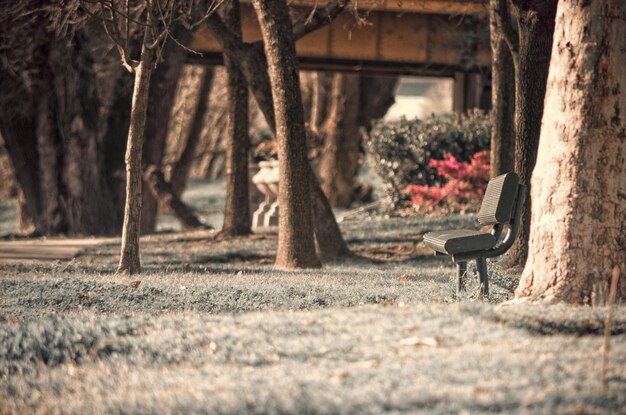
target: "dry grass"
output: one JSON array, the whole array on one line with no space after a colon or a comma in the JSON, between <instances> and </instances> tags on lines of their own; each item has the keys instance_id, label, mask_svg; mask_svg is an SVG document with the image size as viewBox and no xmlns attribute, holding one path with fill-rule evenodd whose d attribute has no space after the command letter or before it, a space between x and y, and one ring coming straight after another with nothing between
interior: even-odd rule
<instances>
[{"instance_id":1,"label":"dry grass","mask_svg":"<svg viewBox=\"0 0 626 415\"><path fill-rule=\"evenodd\" d=\"M493 303L476 302L478 283L470 284L468 296L459 303L453 301L453 266L447 259L430 255L419 243L421 235L429 230L470 225L472 217L454 215L447 217L405 218L360 217L340 224L351 248L362 257L347 262L327 264L320 270L286 272L272 269L276 236L262 235L230 241L211 240L212 232L168 233L142 238L144 274L127 279L113 274L120 249L116 242L91 247L71 262L3 265L0 269L0 413L133 413L174 414L317 413L588 413L609 414L626 412L626 308L617 305L611 324L606 323L609 307L521 306L499 307L495 304L510 298L519 276L502 272L495 263L489 263ZM612 347L607 371L610 393L603 393L597 367L604 355L604 327L611 327Z\"/></svg>"}]
</instances>

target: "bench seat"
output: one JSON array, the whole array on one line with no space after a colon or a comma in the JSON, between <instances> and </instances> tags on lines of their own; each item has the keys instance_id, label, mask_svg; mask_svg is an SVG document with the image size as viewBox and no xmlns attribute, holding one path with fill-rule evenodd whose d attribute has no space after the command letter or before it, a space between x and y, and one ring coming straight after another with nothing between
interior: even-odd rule
<instances>
[{"instance_id":1,"label":"bench seat","mask_svg":"<svg viewBox=\"0 0 626 415\"><path fill-rule=\"evenodd\" d=\"M491 233L487 233L474 230L458 229L460 230L447 230L435 232L430 232L424 235L424 243L437 252L450 255L480 250L488 250L493 248L496 244L496 238Z\"/></svg>"},{"instance_id":2,"label":"bench seat","mask_svg":"<svg viewBox=\"0 0 626 415\"><path fill-rule=\"evenodd\" d=\"M450 255L457 266L456 290L457 298L460 298L460 292L464 290L464 279L467 261L475 260L480 282L480 292L482 297L488 296L489 292L486 258L491 258L504 254L514 243L517 233L526 191L526 186L519 183L519 178L513 171L491 179L486 188L480 210L477 215L477 221L480 226L491 226L491 230L487 232L466 229L446 230L426 233L423 238L424 243L435 251L436 255Z\"/></svg>"}]
</instances>

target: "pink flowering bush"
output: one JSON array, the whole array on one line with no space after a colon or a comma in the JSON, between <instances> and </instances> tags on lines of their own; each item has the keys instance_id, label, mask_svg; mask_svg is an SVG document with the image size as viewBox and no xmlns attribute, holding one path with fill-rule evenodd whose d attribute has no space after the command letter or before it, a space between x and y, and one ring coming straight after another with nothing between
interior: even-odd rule
<instances>
[{"instance_id":1,"label":"pink flowering bush","mask_svg":"<svg viewBox=\"0 0 626 415\"><path fill-rule=\"evenodd\" d=\"M436 169L438 175L447 180L443 186L409 185L404 189L404 193L408 193L411 199L409 203L417 207L429 209L439 206L444 206L456 209L477 206L480 202L489 179L490 167L490 155L488 151L483 151L474 154L469 162L460 162L450 153L445 153L442 160L430 160L428 166Z\"/></svg>"}]
</instances>

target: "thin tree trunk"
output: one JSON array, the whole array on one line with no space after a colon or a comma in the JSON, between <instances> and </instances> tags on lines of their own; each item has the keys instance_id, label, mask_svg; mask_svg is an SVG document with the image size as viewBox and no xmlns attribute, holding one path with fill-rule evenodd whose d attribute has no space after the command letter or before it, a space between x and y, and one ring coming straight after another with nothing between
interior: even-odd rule
<instances>
[{"instance_id":1,"label":"thin tree trunk","mask_svg":"<svg viewBox=\"0 0 626 415\"><path fill-rule=\"evenodd\" d=\"M496 15L496 10L499 5L499 0L490 0L490 34L492 57L492 123L493 121L491 140L491 178L513 170L515 162L515 123L514 119L515 107L515 71L511 52L503 36L502 29L498 24L498 19Z\"/></svg>"},{"instance_id":2,"label":"thin tree trunk","mask_svg":"<svg viewBox=\"0 0 626 415\"><path fill-rule=\"evenodd\" d=\"M195 156L198 145L200 141L207 109L214 73L214 68L204 68L204 72L201 78L199 89L199 94L185 147L180 157L173 167L170 181L173 187L175 193L179 198L184 191Z\"/></svg>"},{"instance_id":3,"label":"thin tree trunk","mask_svg":"<svg viewBox=\"0 0 626 415\"><path fill-rule=\"evenodd\" d=\"M249 207L249 185L248 162L250 143L248 132L249 114L248 107L249 103L248 88L245 77L241 72L236 58L225 51L224 58L227 74L228 120L226 142L226 199L223 228L218 235L221 238L226 238L251 234L251 221ZM239 1L233 0L224 11L224 18L226 23L237 36L241 37L241 23Z\"/></svg>"},{"instance_id":4,"label":"thin tree trunk","mask_svg":"<svg viewBox=\"0 0 626 415\"><path fill-rule=\"evenodd\" d=\"M532 194L533 200L529 256L516 297L531 297L549 302L560 301L579 304L592 302L595 294L607 293L611 274L616 266L621 269L622 278L626 272L626 231L624 219L626 215L626 70L626 35L626 4L621 0L602 0L591 2L560 0L557 13L555 36L537 166L532 177ZM626 277L621 279L617 297L626 298Z\"/></svg>"},{"instance_id":5,"label":"thin tree trunk","mask_svg":"<svg viewBox=\"0 0 626 415\"><path fill-rule=\"evenodd\" d=\"M335 73L333 79L328 116L323 129L324 135L324 144L319 169L323 190L331 205L337 207L349 207L353 190L355 186L355 178L358 168L358 164L360 141L360 135L358 121L359 79L358 75Z\"/></svg>"},{"instance_id":6,"label":"thin tree trunk","mask_svg":"<svg viewBox=\"0 0 626 415\"><path fill-rule=\"evenodd\" d=\"M253 0L253 5L256 11L263 36L274 105L280 168L279 194L278 198L280 207L279 232L276 266L288 268L305 267L320 267L315 248L310 200L311 188L310 176L307 171L310 167L307 160L303 110L299 82L298 69L292 25L285 0L266 2L259 0Z\"/></svg>"},{"instance_id":7,"label":"thin tree trunk","mask_svg":"<svg viewBox=\"0 0 626 415\"><path fill-rule=\"evenodd\" d=\"M317 132L321 126L323 121L326 117L326 112L328 105L328 92L331 86L332 78L328 73L319 71L314 74L313 85L312 84L311 98L310 127L313 131Z\"/></svg>"},{"instance_id":8,"label":"thin tree trunk","mask_svg":"<svg viewBox=\"0 0 626 415\"><path fill-rule=\"evenodd\" d=\"M140 231L142 195L142 150L148 103L151 73L153 69L153 51L146 46L151 43L150 29L146 29L146 34L143 43L140 62L135 69L135 80L133 93L132 106L125 159L126 169L126 197L122 237L121 256L117 272L120 273L135 274L140 272L139 237Z\"/></svg>"},{"instance_id":9,"label":"thin tree trunk","mask_svg":"<svg viewBox=\"0 0 626 415\"><path fill-rule=\"evenodd\" d=\"M507 266L524 266L527 257L530 225L531 202L530 191L530 178L536 162L538 146L552 43L556 8L556 0L539 1L521 0L516 0L514 4L517 10L519 39L519 50L515 66L516 75L515 110L516 141L515 152L515 170L519 176L521 182L527 185L529 189L522 212L518 236L515 243L508 253Z\"/></svg>"}]
</instances>

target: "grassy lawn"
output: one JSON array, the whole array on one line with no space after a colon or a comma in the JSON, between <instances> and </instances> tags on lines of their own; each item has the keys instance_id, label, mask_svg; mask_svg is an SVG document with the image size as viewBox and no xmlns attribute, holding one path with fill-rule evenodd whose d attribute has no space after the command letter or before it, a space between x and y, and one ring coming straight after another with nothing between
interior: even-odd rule
<instances>
[{"instance_id":1,"label":"grassy lawn","mask_svg":"<svg viewBox=\"0 0 626 415\"><path fill-rule=\"evenodd\" d=\"M115 241L89 247L71 262L47 262L0 265L0 413L230 413L626 413L626 307L617 307L609 368L610 392L604 395L601 387L602 331L607 308L524 305L503 307L496 304L511 298L519 276L501 271L495 262L490 264L492 294L488 303L476 301L478 287L474 274L466 296L459 303L453 299L453 267L447 258L433 257L420 242L422 233L440 228L472 226L472 216L456 215L445 217L403 218L359 217L341 223L342 230L356 257L346 262L326 264L321 270L283 271L272 267L277 238L269 233L231 241L213 241L213 232L165 233L142 238L142 274L128 278L114 275L120 249ZM195 205L203 214L217 216L218 195L210 206ZM172 228L166 221L160 229Z\"/></svg>"}]
</instances>

